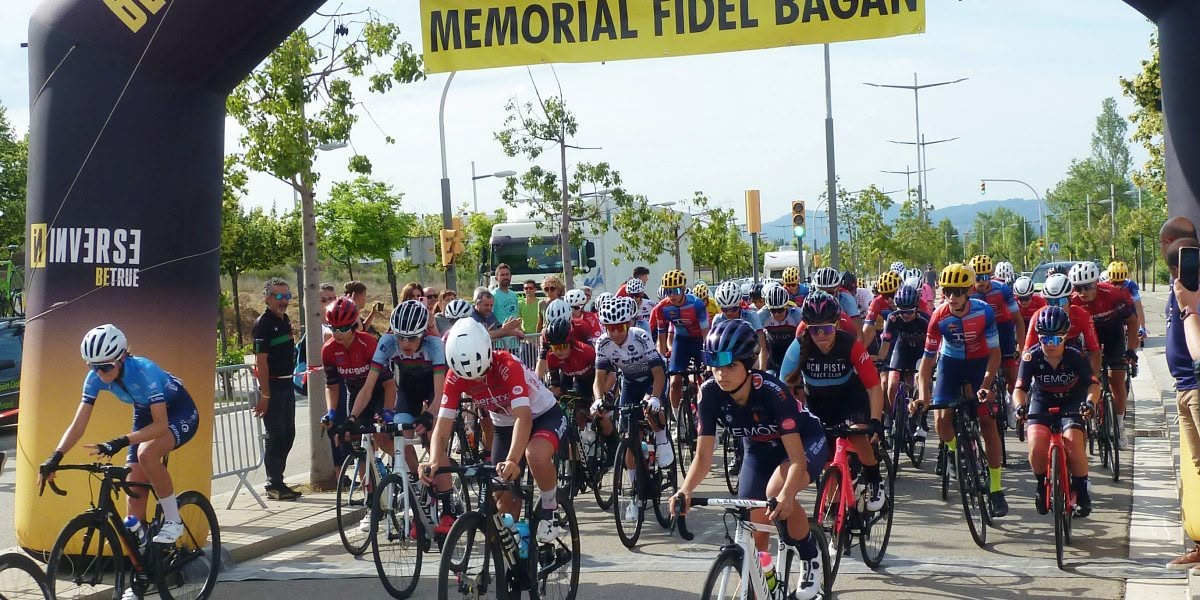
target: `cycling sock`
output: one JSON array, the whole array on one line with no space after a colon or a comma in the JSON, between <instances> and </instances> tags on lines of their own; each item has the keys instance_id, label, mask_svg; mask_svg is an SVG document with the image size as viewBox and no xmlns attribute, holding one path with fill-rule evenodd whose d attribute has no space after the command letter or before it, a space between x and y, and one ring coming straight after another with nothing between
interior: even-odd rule
<instances>
[{"instance_id":1,"label":"cycling sock","mask_svg":"<svg viewBox=\"0 0 1200 600\"><path fill-rule=\"evenodd\" d=\"M633 486L636 482L637 475L637 471L636 467L631 469L626 469L627 473L627 478L629 482L631 491L633 490Z\"/></svg>"},{"instance_id":2,"label":"cycling sock","mask_svg":"<svg viewBox=\"0 0 1200 600\"><path fill-rule=\"evenodd\" d=\"M446 515L453 514L453 491L445 491L443 492L438 492L434 495L439 503L439 510L441 514Z\"/></svg>"},{"instance_id":3,"label":"cycling sock","mask_svg":"<svg viewBox=\"0 0 1200 600\"><path fill-rule=\"evenodd\" d=\"M794 546L801 559L810 560L815 558L820 554L811 531L807 536L799 540Z\"/></svg>"},{"instance_id":4,"label":"cycling sock","mask_svg":"<svg viewBox=\"0 0 1200 600\"><path fill-rule=\"evenodd\" d=\"M1088 476L1076 477L1078 476L1071 476L1071 482L1072 488L1076 490L1077 492L1083 490L1087 490L1088 480L1089 480Z\"/></svg>"},{"instance_id":5,"label":"cycling sock","mask_svg":"<svg viewBox=\"0 0 1200 600\"><path fill-rule=\"evenodd\" d=\"M539 492L540 500L540 504L543 509L553 510L553 509L557 508L557 486L556 486L548 490L542 490Z\"/></svg>"},{"instance_id":6,"label":"cycling sock","mask_svg":"<svg viewBox=\"0 0 1200 600\"><path fill-rule=\"evenodd\" d=\"M654 431L655 443L658 445L662 445L670 443L669 442L666 429L661 429L655 432Z\"/></svg>"},{"instance_id":7,"label":"cycling sock","mask_svg":"<svg viewBox=\"0 0 1200 600\"><path fill-rule=\"evenodd\" d=\"M951 452L956 452L957 448L957 442L956 438L951 438L946 444L947 449Z\"/></svg>"},{"instance_id":8,"label":"cycling sock","mask_svg":"<svg viewBox=\"0 0 1200 600\"><path fill-rule=\"evenodd\" d=\"M863 472L865 479L868 483L880 483L882 479L881 474L880 465L878 464L869 466L863 465Z\"/></svg>"},{"instance_id":9,"label":"cycling sock","mask_svg":"<svg viewBox=\"0 0 1200 600\"><path fill-rule=\"evenodd\" d=\"M181 522L176 495L171 495L159 499L159 504L163 510L165 520L178 523Z\"/></svg>"},{"instance_id":10,"label":"cycling sock","mask_svg":"<svg viewBox=\"0 0 1200 600\"><path fill-rule=\"evenodd\" d=\"M1002 491L1001 481L1002 467L989 468L990 492L994 493Z\"/></svg>"},{"instance_id":11,"label":"cycling sock","mask_svg":"<svg viewBox=\"0 0 1200 600\"><path fill-rule=\"evenodd\" d=\"M1036 479L1036 483L1037 489L1043 489L1046 484L1047 475L1044 473L1040 474L1035 474Z\"/></svg>"}]
</instances>

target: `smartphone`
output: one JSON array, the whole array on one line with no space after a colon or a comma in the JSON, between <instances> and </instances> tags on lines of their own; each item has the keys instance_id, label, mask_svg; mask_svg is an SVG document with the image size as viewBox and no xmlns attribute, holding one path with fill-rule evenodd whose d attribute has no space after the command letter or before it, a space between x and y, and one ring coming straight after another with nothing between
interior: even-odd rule
<instances>
[{"instance_id":1,"label":"smartphone","mask_svg":"<svg viewBox=\"0 0 1200 600\"><path fill-rule=\"evenodd\" d=\"M1178 259L1178 271L1181 284L1187 289L1194 292L1200 290L1200 248L1194 247L1183 247L1179 249Z\"/></svg>"},{"instance_id":2,"label":"smartphone","mask_svg":"<svg viewBox=\"0 0 1200 600\"><path fill-rule=\"evenodd\" d=\"M380 301L377 301L374 306L374 310L377 311L382 311L384 308L384 303Z\"/></svg>"}]
</instances>

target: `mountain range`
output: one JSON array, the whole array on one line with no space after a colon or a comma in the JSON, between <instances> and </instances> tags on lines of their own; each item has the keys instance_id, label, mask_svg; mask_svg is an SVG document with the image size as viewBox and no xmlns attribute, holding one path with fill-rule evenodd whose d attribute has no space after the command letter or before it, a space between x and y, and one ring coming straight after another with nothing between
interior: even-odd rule
<instances>
[{"instance_id":1,"label":"mountain range","mask_svg":"<svg viewBox=\"0 0 1200 600\"><path fill-rule=\"evenodd\" d=\"M931 221L936 225L943 219L949 219L958 231L969 230L977 214L992 211L1002 207L1025 217L1031 224L1039 220L1038 202L1034 199L1011 198L1006 200L986 200L974 203L953 205L935 209L930 214ZM828 244L827 225L827 215L825 211L806 211L808 230L805 240L806 244L818 247ZM771 240L786 239L790 241L792 225L790 212L768 222L762 224L762 237ZM887 222L893 222L899 215L899 203L890 208L885 215Z\"/></svg>"}]
</instances>

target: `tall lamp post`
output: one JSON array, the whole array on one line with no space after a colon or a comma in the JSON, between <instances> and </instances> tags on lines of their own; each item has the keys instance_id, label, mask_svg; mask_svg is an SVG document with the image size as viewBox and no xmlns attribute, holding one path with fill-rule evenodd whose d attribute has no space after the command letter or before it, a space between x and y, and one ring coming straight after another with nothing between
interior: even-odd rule
<instances>
[{"instance_id":1,"label":"tall lamp post","mask_svg":"<svg viewBox=\"0 0 1200 600\"><path fill-rule=\"evenodd\" d=\"M473 194L473 212L479 213L478 205L477 186L476 182L480 179L490 178L494 177L497 178L514 177L517 173L510 169L489 174L477 175L475 161L471 161L472 190Z\"/></svg>"},{"instance_id":2,"label":"tall lamp post","mask_svg":"<svg viewBox=\"0 0 1200 600\"><path fill-rule=\"evenodd\" d=\"M1023 185L1033 193L1038 203L1040 237L1045 237L1045 217L1043 213L1043 206L1044 202L1040 195L1035 188L1026 182L1021 180L1013 179L987 178L981 178L981 182L996 182L1015 183Z\"/></svg>"},{"instance_id":3,"label":"tall lamp post","mask_svg":"<svg viewBox=\"0 0 1200 600\"><path fill-rule=\"evenodd\" d=\"M919 186L919 191L924 199L928 201L928 184L926 174L929 170L928 165L926 147L930 145L954 141L959 137L948 138L926 142L923 134L917 142L889 140L889 143L909 145L916 145L924 167L917 172L919 183L924 177L924 184ZM925 216L924 205L924 201L922 201L919 212L921 216Z\"/></svg>"},{"instance_id":4,"label":"tall lamp post","mask_svg":"<svg viewBox=\"0 0 1200 600\"><path fill-rule=\"evenodd\" d=\"M440 100L438 119L441 166L442 176L440 181L442 208L443 229L451 229L453 220L449 178L447 163L444 118L445 103L449 88L456 74L456 71L450 73L444 85ZM457 290L457 279L454 265L450 264L445 267L446 290Z\"/></svg>"}]
</instances>

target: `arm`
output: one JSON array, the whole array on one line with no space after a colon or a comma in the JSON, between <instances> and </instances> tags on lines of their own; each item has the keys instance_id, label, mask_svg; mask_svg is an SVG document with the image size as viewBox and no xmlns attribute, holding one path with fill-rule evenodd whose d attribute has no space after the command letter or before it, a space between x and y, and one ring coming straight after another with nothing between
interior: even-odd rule
<instances>
[{"instance_id":1,"label":"arm","mask_svg":"<svg viewBox=\"0 0 1200 600\"><path fill-rule=\"evenodd\" d=\"M361 389L359 391L349 411L347 416L357 419L361 412L366 408L370 401L374 387L378 381L379 373L373 366L368 373L367 378Z\"/></svg>"},{"instance_id":2,"label":"arm","mask_svg":"<svg viewBox=\"0 0 1200 600\"><path fill-rule=\"evenodd\" d=\"M603 369L597 368L595 374L593 385L593 393L596 400L599 401L603 399L611 387L613 382L610 380L608 371Z\"/></svg>"},{"instance_id":3,"label":"arm","mask_svg":"<svg viewBox=\"0 0 1200 600\"><path fill-rule=\"evenodd\" d=\"M56 451L65 453L71 449L79 440L85 431L90 419L94 405L85 402L81 402L78 407L75 415L70 425L64 433L59 443L56 447Z\"/></svg>"},{"instance_id":4,"label":"arm","mask_svg":"<svg viewBox=\"0 0 1200 600\"><path fill-rule=\"evenodd\" d=\"M255 353L255 364L257 377L259 385L260 396L255 409L256 414L259 416L265 415L269 407L270 391L270 375L268 366L266 353Z\"/></svg>"},{"instance_id":5,"label":"arm","mask_svg":"<svg viewBox=\"0 0 1200 600\"><path fill-rule=\"evenodd\" d=\"M871 418L881 422L884 402L884 397L881 385L877 384L867 390L869 398Z\"/></svg>"},{"instance_id":6,"label":"arm","mask_svg":"<svg viewBox=\"0 0 1200 600\"><path fill-rule=\"evenodd\" d=\"M126 436L130 444L135 444L147 442L162 436L168 432L168 419L166 401L154 403L150 405L150 411L153 420L151 424L137 431L131 432Z\"/></svg>"},{"instance_id":7,"label":"arm","mask_svg":"<svg viewBox=\"0 0 1200 600\"><path fill-rule=\"evenodd\" d=\"M1140 338L1138 333L1139 324L1136 312L1128 317L1125 322L1127 341L1127 351L1136 351L1140 346Z\"/></svg>"},{"instance_id":8,"label":"arm","mask_svg":"<svg viewBox=\"0 0 1200 600\"><path fill-rule=\"evenodd\" d=\"M1145 318L1143 302L1139 299L1135 301L1135 305L1138 322L1141 329L1144 329L1146 321Z\"/></svg>"},{"instance_id":9,"label":"arm","mask_svg":"<svg viewBox=\"0 0 1200 600\"><path fill-rule=\"evenodd\" d=\"M433 398L437 399L443 397L446 376L444 372L440 373L435 372L433 375L433 385L434 391ZM430 415L430 417L434 417L434 402L430 402L429 406L425 411L425 413ZM390 383L394 386L395 382L394 379L384 383Z\"/></svg>"},{"instance_id":10,"label":"arm","mask_svg":"<svg viewBox=\"0 0 1200 600\"><path fill-rule=\"evenodd\" d=\"M800 433L783 434L780 439L787 453L790 464L786 474L783 488L777 498L788 498L793 499L805 486L807 475L807 461Z\"/></svg>"},{"instance_id":11,"label":"arm","mask_svg":"<svg viewBox=\"0 0 1200 600\"><path fill-rule=\"evenodd\" d=\"M767 370L770 364L769 359L770 359L769 350L764 330L759 330L757 334L759 346L759 368L762 370Z\"/></svg>"},{"instance_id":12,"label":"arm","mask_svg":"<svg viewBox=\"0 0 1200 600\"><path fill-rule=\"evenodd\" d=\"M665 367L659 365L652 368L652 376L653 380L652 387L651 396L662 399L664 390L666 378L665 371Z\"/></svg>"},{"instance_id":13,"label":"arm","mask_svg":"<svg viewBox=\"0 0 1200 600\"><path fill-rule=\"evenodd\" d=\"M512 435L512 442L507 456L504 460L513 465L513 475L519 472L516 467L524 456L532 430L532 412L529 406L519 406L512 409L515 419Z\"/></svg>"},{"instance_id":14,"label":"arm","mask_svg":"<svg viewBox=\"0 0 1200 600\"><path fill-rule=\"evenodd\" d=\"M983 389L988 391L989 394L996 375L998 373L1001 362L1001 353L999 347L989 348L988 360L982 383Z\"/></svg>"},{"instance_id":15,"label":"arm","mask_svg":"<svg viewBox=\"0 0 1200 600\"><path fill-rule=\"evenodd\" d=\"M1010 311L1011 315L1016 327L1016 340L1020 343L1021 341L1026 339L1027 332L1026 331L1026 324L1019 310L1014 311ZM1017 350L1022 350L1019 344Z\"/></svg>"},{"instance_id":16,"label":"arm","mask_svg":"<svg viewBox=\"0 0 1200 600\"><path fill-rule=\"evenodd\" d=\"M920 361L919 372L918 376L919 380L918 390L919 396L919 400L922 404L929 405L931 394L933 368L936 361L936 356L930 356L927 352Z\"/></svg>"},{"instance_id":17,"label":"arm","mask_svg":"<svg viewBox=\"0 0 1200 600\"><path fill-rule=\"evenodd\" d=\"M548 362L546 358L539 358L535 370L538 376L541 380L545 381L548 374L549 373Z\"/></svg>"},{"instance_id":18,"label":"arm","mask_svg":"<svg viewBox=\"0 0 1200 600\"><path fill-rule=\"evenodd\" d=\"M455 421L455 417L447 417L444 412L438 417L431 436L431 448L426 466L432 471L444 465L444 460L448 459L447 443ZM419 474L424 481L431 482L433 473L426 477L426 468L421 468ZM457 412L456 408L453 412Z\"/></svg>"}]
</instances>

